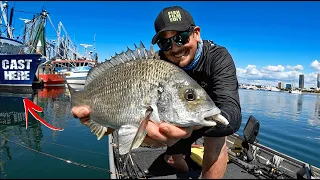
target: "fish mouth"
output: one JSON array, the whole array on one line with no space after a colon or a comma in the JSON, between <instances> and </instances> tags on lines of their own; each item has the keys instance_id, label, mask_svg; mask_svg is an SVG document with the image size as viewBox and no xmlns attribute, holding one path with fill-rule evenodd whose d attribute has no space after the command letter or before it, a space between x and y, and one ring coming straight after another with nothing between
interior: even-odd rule
<instances>
[{"instance_id":1,"label":"fish mouth","mask_svg":"<svg viewBox=\"0 0 320 180\"><path fill-rule=\"evenodd\" d=\"M213 109L212 109L205 111L202 115L203 118L202 119L206 121L213 121L221 123L228 126L229 122L225 117L220 114L221 113L220 109L216 108L215 108Z\"/></svg>"}]
</instances>

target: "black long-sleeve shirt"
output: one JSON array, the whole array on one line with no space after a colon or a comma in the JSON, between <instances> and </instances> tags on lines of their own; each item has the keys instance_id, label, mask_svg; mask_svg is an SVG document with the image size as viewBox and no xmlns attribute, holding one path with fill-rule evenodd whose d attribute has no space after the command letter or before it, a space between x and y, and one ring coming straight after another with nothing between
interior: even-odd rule
<instances>
[{"instance_id":1,"label":"black long-sleeve shirt","mask_svg":"<svg viewBox=\"0 0 320 180\"><path fill-rule=\"evenodd\" d=\"M232 57L226 48L213 43L214 42L207 40L203 40L203 51L201 55L200 59L196 66L191 70L186 70L186 72L202 86L215 103L217 107L219 107L223 116L229 121L229 126L224 126L220 124L214 127L208 127L202 128L203 133L204 136L215 137L227 136L232 134L239 130L242 120L241 110L239 97L238 90L238 82L236 74L236 70L234 62ZM158 58L168 61L167 59L161 51L157 52Z\"/></svg>"}]
</instances>

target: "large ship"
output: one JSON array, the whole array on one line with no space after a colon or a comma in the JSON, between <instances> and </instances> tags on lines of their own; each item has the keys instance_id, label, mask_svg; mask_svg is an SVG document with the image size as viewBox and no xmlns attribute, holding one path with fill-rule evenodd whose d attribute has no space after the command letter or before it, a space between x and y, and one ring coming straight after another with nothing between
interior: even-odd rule
<instances>
[{"instance_id":1,"label":"large ship","mask_svg":"<svg viewBox=\"0 0 320 180\"><path fill-rule=\"evenodd\" d=\"M66 81L70 84L72 88L80 89L84 86L87 75L91 68L97 64L98 58L97 54L93 51L88 51L88 47L93 46L89 44L79 44L85 48L84 54L79 53L77 46L73 43L66 30L62 22L59 22L57 29L57 39L46 43L47 45L48 54L53 55L47 59L50 59L39 68L39 75L40 80L44 82L44 87L55 86L64 86ZM95 36L94 39L95 42Z\"/></svg>"},{"instance_id":2,"label":"large ship","mask_svg":"<svg viewBox=\"0 0 320 180\"><path fill-rule=\"evenodd\" d=\"M13 18L14 8L11 8L10 15L11 16L7 17L8 11L8 3L0 1L1 16L0 19L0 62L1 60L0 69L0 89L13 89L17 88L31 87L37 84L38 82L36 74L38 67L41 63L45 62L42 51L36 45L44 39L44 25L47 13L44 11L33 18L32 20L20 19L25 21L25 28L23 36L14 36L13 32L14 28L11 27ZM28 29L27 26L28 24L32 24L33 29Z\"/></svg>"}]
</instances>

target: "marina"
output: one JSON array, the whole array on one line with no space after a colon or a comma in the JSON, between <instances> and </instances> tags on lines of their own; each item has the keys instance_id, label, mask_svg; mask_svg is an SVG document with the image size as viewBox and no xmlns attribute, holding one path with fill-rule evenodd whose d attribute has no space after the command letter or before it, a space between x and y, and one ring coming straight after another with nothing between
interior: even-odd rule
<instances>
[{"instance_id":1,"label":"marina","mask_svg":"<svg viewBox=\"0 0 320 180\"><path fill-rule=\"evenodd\" d=\"M133 153L132 157L136 166L124 177L119 175L124 173L116 169L121 161L117 161L118 155L113 153L112 136L107 136L98 141L95 135L70 114L70 94L64 86L60 88L45 88L31 94L15 94L1 93L0 100L8 106L1 106L0 116L1 154L1 179L14 178L92 178L104 179L121 177L126 178L135 175L134 169L142 177L148 177L144 171L149 168L149 178L177 178L176 173L162 163L162 167L169 170L158 173L151 168L160 166L153 162L160 160L165 148L157 149L142 147ZM237 134L229 137L229 144L231 148L235 137L243 136L243 130L251 114L260 122L260 129L257 138L260 147L270 148L282 154L298 159L298 163L304 162L315 167L320 167L318 148L320 144L319 124L320 96L303 94L292 97L289 93L261 91L255 91L239 89L243 115L243 121L240 129ZM22 100L25 96L44 109L40 114L43 119L54 126L64 128L64 131L52 131L30 116L28 129L25 128L24 110ZM225 178L257 178L243 169L238 164L229 162ZM195 176L199 174L199 167L194 161L190 161L197 172ZM30 168L24 169L24 164L32 164ZM273 106L265 106L272 102L278 102ZM272 156L263 155L267 157L272 161ZM254 100L263 96L259 101ZM49 168L43 164L50 164ZM201 145L201 140L196 144Z\"/></svg>"},{"instance_id":2,"label":"marina","mask_svg":"<svg viewBox=\"0 0 320 180\"><path fill-rule=\"evenodd\" d=\"M94 134L76 118L71 115L71 97L66 83L78 90L82 89L91 69L99 64L98 53L96 49L96 35L92 38L93 44L75 43L75 38L71 38L64 25L61 21L55 26L51 18L51 13L43 9L27 19L17 16L15 7L6 1L0 1L1 16L0 23L0 121L0 179L42 178L73 179L175 179L189 178L196 179L201 178L201 169L203 150L203 139L201 138L194 143L191 149L192 155L185 157L191 171L187 173L179 173L165 163L164 158L166 147L159 148L144 146L139 147L130 154L129 163L124 167L125 156L120 156L117 146L119 135L115 132L98 140ZM290 83L285 85L279 81L278 86L239 83L239 91L242 114L242 123L239 131L227 137L227 144L229 157L225 179L311 179L320 178L320 73L317 73L318 88L304 88L304 76L299 74L299 88ZM43 110L35 112L51 126L65 129L62 131L53 131L43 124L27 111L24 102L26 98ZM23 22L21 33L17 36L13 18ZM47 35L48 28L54 29L54 37ZM91 33L88 37L86 43L91 43ZM298 77L297 73L287 79ZM27 113L29 120L25 121Z\"/></svg>"}]
</instances>

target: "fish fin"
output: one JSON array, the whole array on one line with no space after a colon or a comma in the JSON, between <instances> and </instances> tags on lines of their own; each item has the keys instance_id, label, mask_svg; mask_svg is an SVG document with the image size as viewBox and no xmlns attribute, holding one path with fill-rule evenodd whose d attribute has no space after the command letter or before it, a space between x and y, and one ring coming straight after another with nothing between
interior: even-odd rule
<instances>
[{"instance_id":1,"label":"fish fin","mask_svg":"<svg viewBox=\"0 0 320 180\"><path fill-rule=\"evenodd\" d=\"M151 105L151 107L153 111L150 116L150 120L151 120L156 123L160 123L159 124L161 123L160 117L158 111L159 113L157 106L155 105Z\"/></svg>"},{"instance_id":2,"label":"fish fin","mask_svg":"<svg viewBox=\"0 0 320 180\"><path fill-rule=\"evenodd\" d=\"M66 81L65 81L70 92L70 96L72 99L72 97L76 92L76 90L72 88L68 82Z\"/></svg>"},{"instance_id":3,"label":"fish fin","mask_svg":"<svg viewBox=\"0 0 320 180\"><path fill-rule=\"evenodd\" d=\"M151 50L147 53L150 53L148 56L154 57L155 56L155 52L153 46L151 44L150 49Z\"/></svg>"},{"instance_id":4,"label":"fish fin","mask_svg":"<svg viewBox=\"0 0 320 180\"><path fill-rule=\"evenodd\" d=\"M99 63L94 67L89 70L87 77L85 84L85 88L94 79L99 76L103 74L103 72L107 71L119 65L130 61L154 59L154 52L152 44L150 50L147 50L142 42L140 40L140 47L139 47L135 44L134 43L135 50L131 50L128 46L126 52L123 51L119 54L115 53L115 56L111 56L110 60L106 59L105 62Z\"/></svg>"},{"instance_id":5,"label":"fish fin","mask_svg":"<svg viewBox=\"0 0 320 180\"><path fill-rule=\"evenodd\" d=\"M123 167L124 169L129 159L130 157L131 159L131 152L132 150L137 148L141 145L147 134L147 130L146 127L151 115L153 111L152 108L148 108L145 116L140 123L140 125L138 129L136 126L130 125L124 125L130 128L130 130L126 129L126 130L121 127L119 130L119 152L121 155L126 154L127 154L127 156L124 162L124 166ZM127 133L127 135L126 135L123 133ZM132 158L131 161L133 163ZM129 131L132 130L131 132ZM128 137L129 135L129 139ZM122 144L122 148L121 146Z\"/></svg>"},{"instance_id":6,"label":"fish fin","mask_svg":"<svg viewBox=\"0 0 320 180\"><path fill-rule=\"evenodd\" d=\"M81 91L77 91L73 88L70 85L66 80L66 79L65 75L63 75L65 79L65 82L67 86L70 93L71 105L73 107L78 105L81 100Z\"/></svg>"},{"instance_id":7,"label":"fish fin","mask_svg":"<svg viewBox=\"0 0 320 180\"><path fill-rule=\"evenodd\" d=\"M119 136L119 152L121 155L130 153L131 151L132 150L138 148L142 143L144 139L147 134L147 130L146 127L152 113L152 108L148 109L145 116L141 121L139 127L132 125L125 125L121 126L118 132Z\"/></svg>"},{"instance_id":8,"label":"fish fin","mask_svg":"<svg viewBox=\"0 0 320 180\"><path fill-rule=\"evenodd\" d=\"M88 124L88 126L91 131L92 132L97 136L97 140L100 140L104 135L107 132L108 128L103 126L102 126L91 120L89 120L87 126Z\"/></svg>"}]
</instances>

